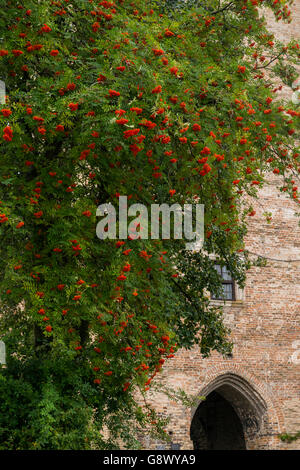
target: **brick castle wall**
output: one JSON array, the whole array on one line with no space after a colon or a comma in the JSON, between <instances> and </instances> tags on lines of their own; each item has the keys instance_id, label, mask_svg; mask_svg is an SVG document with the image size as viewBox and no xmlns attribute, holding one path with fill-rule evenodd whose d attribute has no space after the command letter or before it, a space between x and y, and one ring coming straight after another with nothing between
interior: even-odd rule
<instances>
[{"instance_id":1,"label":"brick castle wall","mask_svg":"<svg viewBox=\"0 0 300 470\"><path fill-rule=\"evenodd\" d=\"M246 245L251 252L270 258L266 267L254 268L248 272L246 286L243 292L239 292L239 300L226 303L224 320L232 330L231 337L234 343L233 356L225 358L214 352L209 359L203 359L196 348L190 351L181 350L163 371L163 380L165 384L176 389L181 388L191 395L208 395L215 390L230 403L241 421L247 449L300 449L300 439L291 443L282 442L278 437L279 433L294 433L300 431L300 236L299 219L295 216L296 204L283 194L276 190L276 178L272 176L268 184L261 192L259 200L255 207L256 215L252 218ZM182 449L193 449L193 443L190 437L192 418L196 424L192 433L197 434L198 419L195 414L197 407L190 409L169 400L164 394L152 393L151 402L161 415L170 417L171 421L167 428L173 443L179 444ZM279 39L300 38L300 0L296 0L293 7L293 22L289 25L275 22L272 17L267 18L271 29ZM156 448L159 443L148 440L144 444L145 448ZM263 215L265 211L273 213L271 224L267 223ZM286 97L292 91L285 86L283 92ZM232 429L227 429L229 436Z\"/></svg>"}]
</instances>

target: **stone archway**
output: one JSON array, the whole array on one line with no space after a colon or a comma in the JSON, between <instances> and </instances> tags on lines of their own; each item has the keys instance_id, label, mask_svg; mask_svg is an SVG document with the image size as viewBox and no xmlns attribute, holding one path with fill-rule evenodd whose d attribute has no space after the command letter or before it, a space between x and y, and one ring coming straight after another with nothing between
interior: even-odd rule
<instances>
[{"instance_id":1,"label":"stone archway","mask_svg":"<svg viewBox=\"0 0 300 470\"><path fill-rule=\"evenodd\" d=\"M242 377L236 374L228 372L217 377L202 390L201 395L205 396L206 400L202 401L193 411L190 435L195 449L220 450L230 449L231 450L237 450L249 448L255 448L255 444L260 436L266 431L267 421L267 403L258 391L246 380Z\"/></svg>"},{"instance_id":2,"label":"stone archway","mask_svg":"<svg viewBox=\"0 0 300 470\"><path fill-rule=\"evenodd\" d=\"M208 396L204 402L199 406L193 418L191 429L191 437L193 444L195 450L246 450L246 444L242 424L236 412L229 402L217 392L213 391Z\"/></svg>"}]
</instances>

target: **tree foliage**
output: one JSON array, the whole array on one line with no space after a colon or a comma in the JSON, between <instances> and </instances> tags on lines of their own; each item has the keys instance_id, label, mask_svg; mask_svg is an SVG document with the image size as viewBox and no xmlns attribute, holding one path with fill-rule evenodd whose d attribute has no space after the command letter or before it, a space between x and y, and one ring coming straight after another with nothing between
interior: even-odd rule
<instances>
[{"instance_id":1,"label":"tree foliage","mask_svg":"<svg viewBox=\"0 0 300 470\"><path fill-rule=\"evenodd\" d=\"M243 243L249 218L256 215L251 203L270 172L281 175L279 187L299 203L295 180L299 172L299 155L295 145L298 113L295 105L286 105L275 99L280 86L275 79L288 64L290 74L299 56L299 45L294 41L285 47L267 31L257 6L271 7L278 20L290 21L288 2L247 0L230 2L198 1L188 7L182 3L119 0L114 2L77 0L62 1L10 0L0 12L1 36L5 37L0 50L0 77L6 84L6 102L0 111L1 141L0 198L1 202L0 247L1 336L8 348L8 367L0 372L0 448L71 449L116 447L120 439L129 447L138 446L133 428L163 435L163 423L155 416L150 404L139 405L134 396L138 387L147 398L147 390L166 362L172 360L177 348L198 345L204 357L214 349L223 354L230 351L227 331L222 322L222 310L210 303L208 293L220 294L222 285L210 254L214 254L218 264L226 265L237 281L243 285L250 260ZM170 240L100 240L96 237L96 207L109 201L117 206L120 195L127 195L130 202L182 204L197 200L205 205L205 245L199 253L186 251L184 241ZM110 432L109 438L102 430L106 427Z\"/></svg>"}]
</instances>

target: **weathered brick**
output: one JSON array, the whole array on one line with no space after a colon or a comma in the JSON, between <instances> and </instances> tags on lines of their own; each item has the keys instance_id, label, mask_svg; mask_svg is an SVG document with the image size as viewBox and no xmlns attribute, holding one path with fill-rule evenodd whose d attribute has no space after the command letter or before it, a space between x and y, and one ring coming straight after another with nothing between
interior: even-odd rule
<instances>
[{"instance_id":1,"label":"weathered brick","mask_svg":"<svg viewBox=\"0 0 300 470\"><path fill-rule=\"evenodd\" d=\"M259 201L255 206L256 216L252 218L246 245L248 249L254 253L270 258L266 267L250 269L242 301L228 303L225 308L225 320L233 330L231 336L234 343L233 357L224 358L214 352L210 358L203 359L196 348L190 351L181 350L163 371L163 380L168 386L184 389L189 395L208 395L215 390L231 404L237 414L242 425L247 449L300 449L300 439L289 444L279 440L278 433L292 433L300 431L300 252L300 236L299 219L295 215L296 205L284 194L276 190L276 178L272 175L267 186L261 191ZM168 430L174 443L179 443L182 449L193 449L193 443L190 437L191 425L195 410L188 409L169 400L164 394L152 393L150 399L156 410L164 416L170 416L171 420ZM285 41L293 37L299 37L300 29L300 0L296 0L293 7L293 22L289 25L275 22L271 16L268 17L270 28L278 38ZM217 418L219 428L229 436L233 432L223 415ZM262 214L266 211L274 213L269 225ZM147 448L154 448L159 444L148 440L143 444ZM193 429L202 440L199 421ZM283 96L288 96L292 91L284 86Z\"/></svg>"}]
</instances>

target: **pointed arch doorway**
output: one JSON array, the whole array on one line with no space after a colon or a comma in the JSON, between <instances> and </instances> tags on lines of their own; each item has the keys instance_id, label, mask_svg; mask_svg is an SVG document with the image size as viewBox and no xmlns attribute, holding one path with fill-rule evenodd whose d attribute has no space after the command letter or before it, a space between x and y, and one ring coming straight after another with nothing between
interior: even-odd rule
<instances>
[{"instance_id":1,"label":"pointed arch doorway","mask_svg":"<svg viewBox=\"0 0 300 470\"><path fill-rule=\"evenodd\" d=\"M199 405L193 410L193 416L190 431L190 436L195 450L243 450L247 448L247 441L252 440L258 435L267 409L265 402L258 392L244 379L236 374L226 373L218 377L205 388L201 393L207 398L203 401L200 401Z\"/></svg>"}]
</instances>

